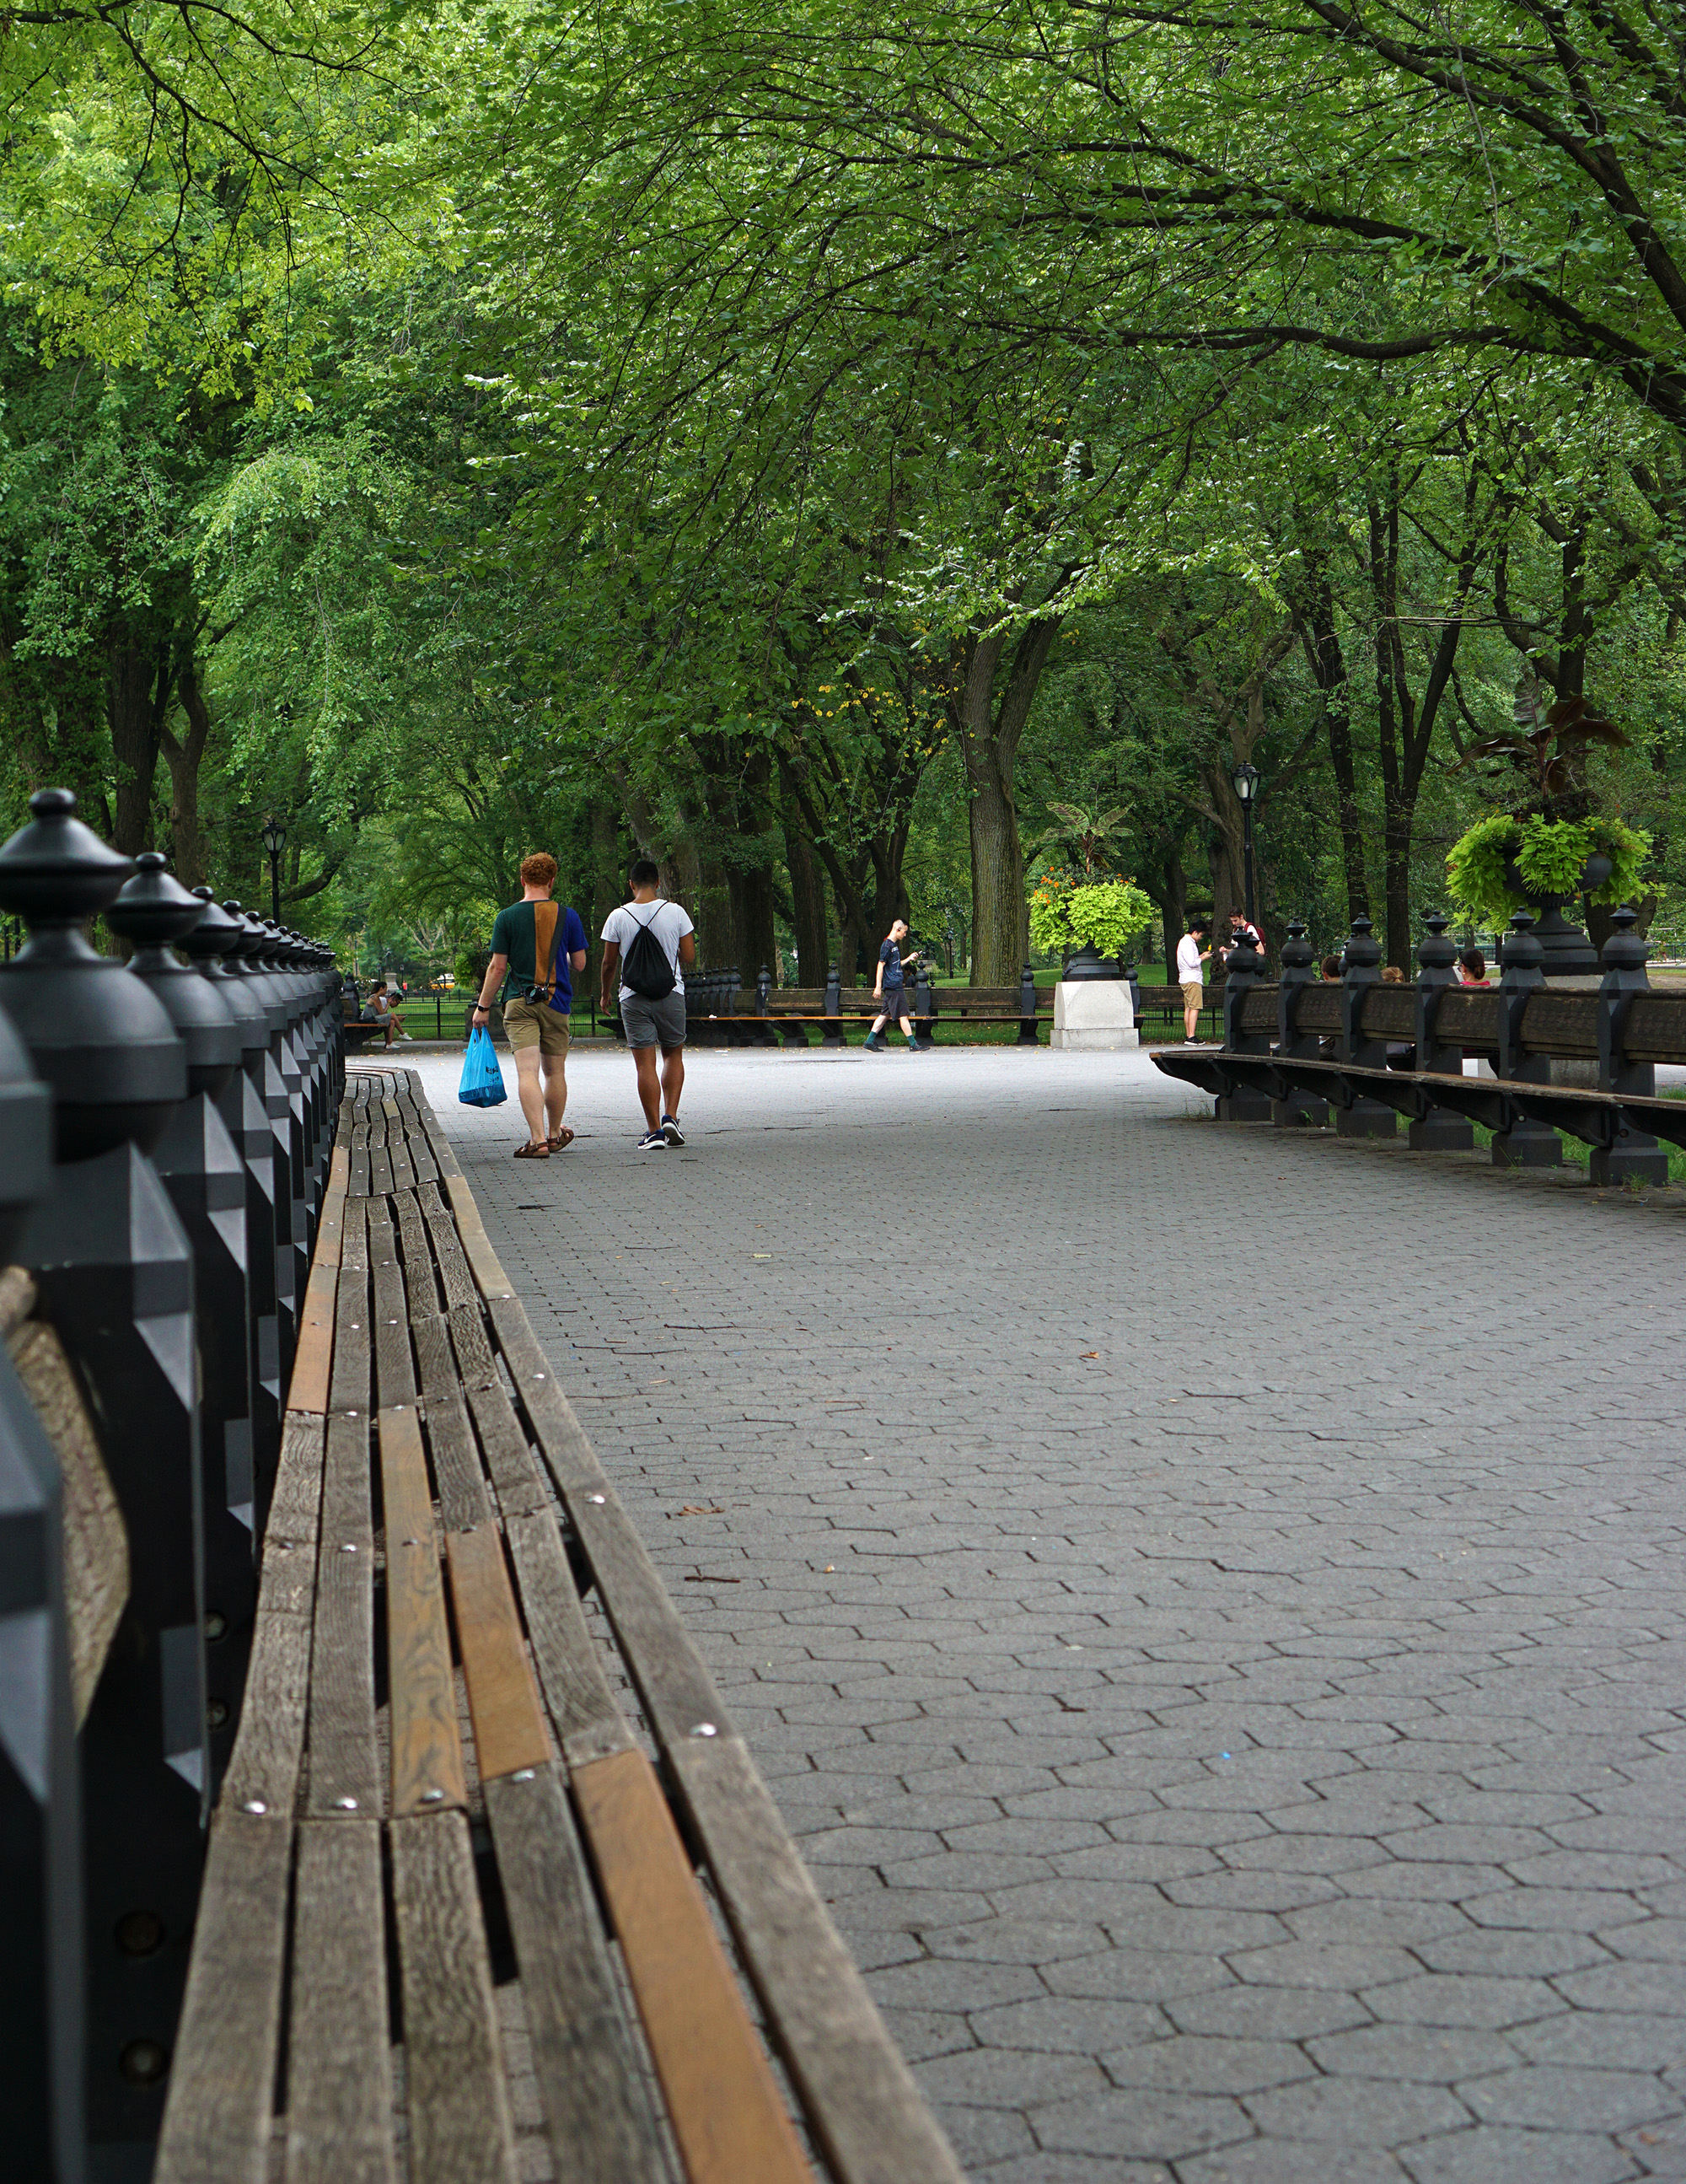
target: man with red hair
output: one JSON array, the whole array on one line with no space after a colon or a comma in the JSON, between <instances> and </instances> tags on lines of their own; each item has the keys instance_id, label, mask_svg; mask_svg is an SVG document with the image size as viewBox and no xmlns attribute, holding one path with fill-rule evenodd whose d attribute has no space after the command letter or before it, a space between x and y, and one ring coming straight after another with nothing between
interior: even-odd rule
<instances>
[{"instance_id":1,"label":"man with red hair","mask_svg":"<svg viewBox=\"0 0 1686 2184\"><path fill-rule=\"evenodd\" d=\"M492 951L472 1020L476 1026L487 1018L508 972L517 990L504 1007L505 1028L516 1063L519 1097L530 1135L527 1144L516 1149L515 1157L541 1159L566 1148L575 1134L563 1122L568 1096L565 1073L572 994L570 973L584 969L587 939L578 913L550 900L559 866L548 852L527 855L520 867L523 900L499 912L492 935Z\"/></svg>"}]
</instances>

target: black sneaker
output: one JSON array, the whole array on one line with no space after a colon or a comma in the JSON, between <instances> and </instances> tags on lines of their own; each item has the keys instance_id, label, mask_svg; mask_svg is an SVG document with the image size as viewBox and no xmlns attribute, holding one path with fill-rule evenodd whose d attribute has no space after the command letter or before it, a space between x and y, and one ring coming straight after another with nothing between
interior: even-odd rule
<instances>
[{"instance_id":1,"label":"black sneaker","mask_svg":"<svg viewBox=\"0 0 1686 2184\"><path fill-rule=\"evenodd\" d=\"M864 1050L878 1052L885 1050L884 1041L881 1036L875 1034L869 1034L864 1043Z\"/></svg>"},{"instance_id":2,"label":"black sneaker","mask_svg":"<svg viewBox=\"0 0 1686 2184\"><path fill-rule=\"evenodd\" d=\"M643 1151L666 1149L666 1140L660 1128L646 1131L638 1141L637 1150Z\"/></svg>"},{"instance_id":3,"label":"black sneaker","mask_svg":"<svg viewBox=\"0 0 1686 2184\"><path fill-rule=\"evenodd\" d=\"M670 1115L664 1115L660 1125L660 1134L667 1145L674 1147L682 1147L687 1142L676 1118Z\"/></svg>"}]
</instances>

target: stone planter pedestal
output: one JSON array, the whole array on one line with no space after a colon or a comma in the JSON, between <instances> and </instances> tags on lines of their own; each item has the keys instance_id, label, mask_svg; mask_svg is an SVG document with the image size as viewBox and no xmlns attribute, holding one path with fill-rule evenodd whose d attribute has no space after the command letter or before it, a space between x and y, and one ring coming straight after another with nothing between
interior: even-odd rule
<instances>
[{"instance_id":1,"label":"stone planter pedestal","mask_svg":"<svg viewBox=\"0 0 1686 2184\"><path fill-rule=\"evenodd\" d=\"M1117 1050L1138 1047L1131 986L1127 979L1114 978L1060 981L1056 986L1051 1046L1066 1050Z\"/></svg>"}]
</instances>

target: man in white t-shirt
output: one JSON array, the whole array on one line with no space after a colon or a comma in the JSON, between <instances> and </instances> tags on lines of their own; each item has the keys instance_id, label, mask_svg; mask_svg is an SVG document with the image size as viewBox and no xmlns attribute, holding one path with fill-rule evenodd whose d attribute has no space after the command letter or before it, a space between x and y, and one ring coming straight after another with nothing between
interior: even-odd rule
<instances>
[{"instance_id":1,"label":"man in white t-shirt","mask_svg":"<svg viewBox=\"0 0 1686 2184\"><path fill-rule=\"evenodd\" d=\"M1210 950L1201 947L1210 933L1210 922L1203 916L1195 916L1177 946L1176 961L1177 976L1182 989L1186 1040L1191 1044L1195 1040L1199 1017L1205 1000L1204 966L1210 961Z\"/></svg>"},{"instance_id":2,"label":"man in white t-shirt","mask_svg":"<svg viewBox=\"0 0 1686 2184\"><path fill-rule=\"evenodd\" d=\"M638 1093L648 1126L637 1149L647 1151L685 1145L676 1115L683 1084L686 1012L682 969L695 964L694 927L683 906L658 895L659 867L649 859L639 859L630 869L632 900L611 912L604 925L600 999L603 1013L613 1014L610 998L618 970L620 1017L634 1059Z\"/></svg>"}]
</instances>

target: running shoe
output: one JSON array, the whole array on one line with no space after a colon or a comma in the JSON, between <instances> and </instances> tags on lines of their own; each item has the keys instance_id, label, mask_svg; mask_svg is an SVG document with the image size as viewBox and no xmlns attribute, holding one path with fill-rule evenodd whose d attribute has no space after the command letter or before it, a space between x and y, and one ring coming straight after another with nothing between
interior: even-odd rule
<instances>
[{"instance_id":1,"label":"running shoe","mask_svg":"<svg viewBox=\"0 0 1686 2184\"><path fill-rule=\"evenodd\" d=\"M643 1151L665 1150L667 1142L660 1128L646 1130L638 1142L637 1150Z\"/></svg>"},{"instance_id":2,"label":"running shoe","mask_svg":"<svg viewBox=\"0 0 1686 2184\"><path fill-rule=\"evenodd\" d=\"M660 1124L660 1134L667 1145L674 1147L682 1147L686 1141L676 1119L670 1115L664 1115Z\"/></svg>"}]
</instances>

